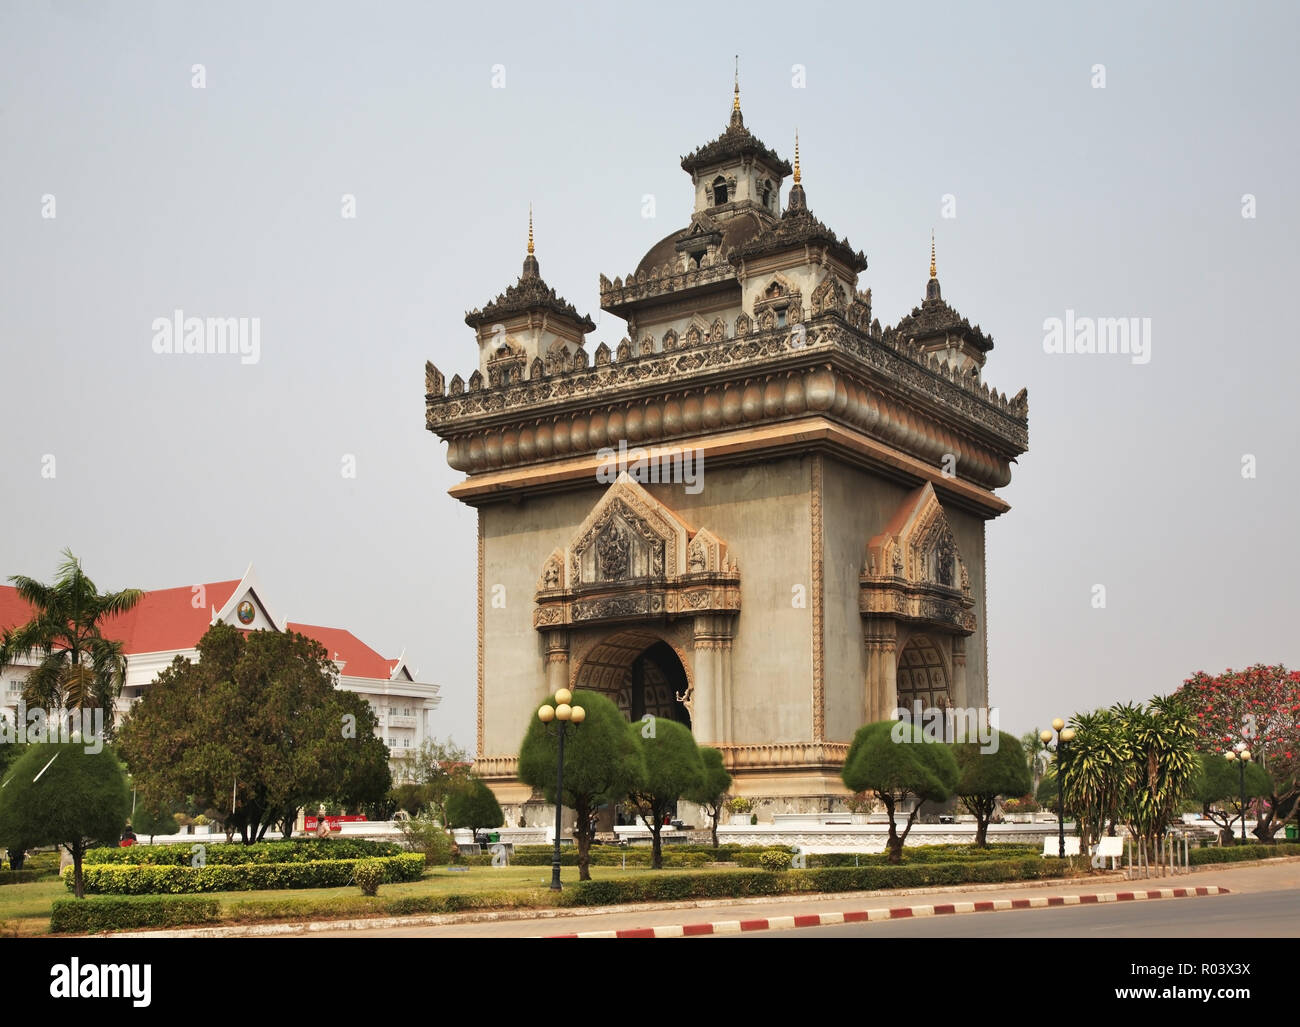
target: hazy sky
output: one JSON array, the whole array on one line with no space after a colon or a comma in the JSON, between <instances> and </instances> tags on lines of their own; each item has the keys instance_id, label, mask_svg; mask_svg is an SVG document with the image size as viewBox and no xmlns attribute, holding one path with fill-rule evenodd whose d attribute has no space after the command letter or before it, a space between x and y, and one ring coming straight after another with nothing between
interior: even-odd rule
<instances>
[{"instance_id":1,"label":"hazy sky","mask_svg":"<svg viewBox=\"0 0 1300 1027\"><path fill-rule=\"evenodd\" d=\"M1081 709L1173 690L1189 673L1264 662L1297 665L1297 344L1292 314L1298 263L1296 4L1041 5L600 4L562 10L547 4L111 3L10 1L0 7L0 482L0 573L50 578L66 545L102 588L165 587L236 577L253 561L273 609L293 620L348 628L389 657L401 651L444 691L438 732L473 746L475 697L474 513L445 494L459 478L423 424L424 360L465 377L477 365L473 334L461 319L518 277L531 199L543 276L598 325L587 346L618 343L624 323L598 310L598 274L627 274L652 243L688 221L693 193L678 158L725 128L737 51L746 125L787 158L798 127L809 207L869 257L875 316L891 324L923 299L932 227L945 299L996 338L985 379L1008 394L1030 388L1030 448L1003 494L1014 509L988 526L990 696L1015 731ZM179 309L192 316L261 318L260 357L155 354L153 320ZM1044 353L1044 320L1078 316L1151 318L1151 358ZM356 197L356 218L341 217L344 193ZM1106 608L1092 608L1093 585L1106 586ZM643 195L655 195L656 218L642 218Z\"/></svg>"}]
</instances>

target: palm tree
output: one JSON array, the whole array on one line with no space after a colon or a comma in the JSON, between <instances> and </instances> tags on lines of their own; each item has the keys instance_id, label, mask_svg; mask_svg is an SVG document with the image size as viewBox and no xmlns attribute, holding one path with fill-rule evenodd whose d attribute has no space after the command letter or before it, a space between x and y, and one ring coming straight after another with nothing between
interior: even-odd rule
<instances>
[{"instance_id":1,"label":"palm tree","mask_svg":"<svg viewBox=\"0 0 1300 1027\"><path fill-rule=\"evenodd\" d=\"M120 693L127 665L121 642L102 637L101 622L114 615L131 610L145 595L137 588L102 594L82 571L79 560L65 548L57 579L49 585L24 576L9 577L19 595L33 608L34 616L28 623L6 630L0 640L0 668L39 655L39 661L26 680L22 699L30 708L103 709L106 729L113 727L113 704Z\"/></svg>"},{"instance_id":2,"label":"palm tree","mask_svg":"<svg viewBox=\"0 0 1300 1027\"><path fill-rule=\"evenodd\" d=\"M1040 784L1048 769L1050 758L1049 754L1045 752L1040 741L1040 730L1036 727L1020 737L1019 742L1031 774L1031 784L1030 795L1036 795Z\"/></svg>"},{"instance_id":3,"label":"palm tree","mask_svg":"<svg viewBox=\"0 0 1300 1027\"><path fill-rule=\"evenodd\" d=\"M1126 811L1130 831L1137 837L1144 838L1150 850L1155 850L1179 804L1192 788L1197 768L1195 749L1196 734L1189 712L1176 697L1154 697L1148 705L1134 704L1114 705L1112 710L1122 724L1130 745L1130 773L1134 786L1127 796Z\"/></svg>"},{"instance_id":4,"label":"palm tree","mask_svg":"<svg viewBox=\"0 0 1300 1027\"><path fill-rule=\"evenodd\" d=\"M1131 772L1132 748L1113 709L1072 716L1070 724L1075 730L1075 737L1058 757L1066 811L1077 818L1082 844L1086 848L1098 840L1108 827L1113 832L1115 822L1120 816L1123 800L1133 783Z\"/></svg>"}]
</instances>

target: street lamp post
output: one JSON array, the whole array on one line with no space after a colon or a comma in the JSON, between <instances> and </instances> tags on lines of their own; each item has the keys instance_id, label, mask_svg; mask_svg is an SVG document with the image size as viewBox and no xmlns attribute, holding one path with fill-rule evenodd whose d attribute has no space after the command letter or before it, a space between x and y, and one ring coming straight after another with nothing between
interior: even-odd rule
<instances>
[{"instance_id":1,"label":"street lamp post","mask_svg":"<svg viewBox=\"0 0 1300 1027\"><path fill-rule=\"evenodd\" d=\"M549 724L553 721L557 722L558 742L557 767L557 785L555 799L556 813L552 870L551 890L561 891L561 848L564 745L566 728L569 723L580 724L586 719L583 706L571 705L572 693L567 689L561 689L554 695L555 705L545 704L538 709L538 716L542 723Z\"/></svg>"},{"instance_id":2,"label":"street lamp post","mask_svg":"<svg viewBox=\"0 0 1300 1027\"><path fill-rule=\"evenodd\" d=\"M1057 741L1055 751L1058 756L1063 755L1067 746L1075 737L1075 729L1066 727L1063 719L1055 718L1052 722L1052 730L1042 730L1039 736L1046 752L1052 752L1051 743L1055 734ZM1058 757L1056 771L1058 790L1058 831L1059 857L1065 859L1064 813L1063 798L1063 782L1060 761Z\"/></svg>"},{"instance_id":3,"label":"street lamp post","mask_svg":"<svg viewBox=\"0 0 1300 1027\"><path fill-rule=\"evenodd\" d=\"M1239 769L1240 792L1241 802L1241 843L1246 845L1246 804L1245 765L1253 759L1251 752L1244 742L1238 742L1234 748L1225 752L1225 758L1230 762L1236 762Z\"/></svg>"}]
</instances>

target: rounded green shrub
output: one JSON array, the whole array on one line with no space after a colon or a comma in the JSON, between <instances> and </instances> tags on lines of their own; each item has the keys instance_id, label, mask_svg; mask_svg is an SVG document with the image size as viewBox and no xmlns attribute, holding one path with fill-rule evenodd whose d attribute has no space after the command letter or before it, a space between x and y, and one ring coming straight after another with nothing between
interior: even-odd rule
<instances>
[{"instance_id":1,"label":"rounded green shrub","mask_svg":"<svg viewBox=\"0 0 1300 1027\"><path fill-rule=\"evenodd\" d=\"M792 863L792 856L790 852L782 850L773 849L759 854L759 864L761 868L770 871L781 871L790 870Z\"/></svg>"},{"instance_id":2,"label":"rounded green shrub","mask_svg":"<svg viewBox=\"0 0 1300 1027\"><path fill-rule=\"evenodd\" d=\"M354 879L364 895L369 896L376 896L385 876L385 866L381 861L373 859L365 859L357 862L354 871Z\"/></svg>"}]
</instances>

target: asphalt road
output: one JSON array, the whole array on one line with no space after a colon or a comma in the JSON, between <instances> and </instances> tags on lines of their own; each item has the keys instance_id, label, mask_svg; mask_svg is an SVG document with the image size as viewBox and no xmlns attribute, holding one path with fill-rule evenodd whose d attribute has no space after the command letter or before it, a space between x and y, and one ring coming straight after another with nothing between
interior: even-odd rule
<instances>
[{"instance_id":1,"label":"asphalt road","mask_svg":"<svg viewBox=\"0 0 1300 1027\"><path fill-rule=\"evenodd\" d=\"M1300 890L1281 890L1186 899L1158 900L1053 909L1027 910L872 922L790 930L754 932L720 937L739 938L807 937L812 938L1028 938L1276 938L1300 936Z\"/></svg>"}]
</instances>

